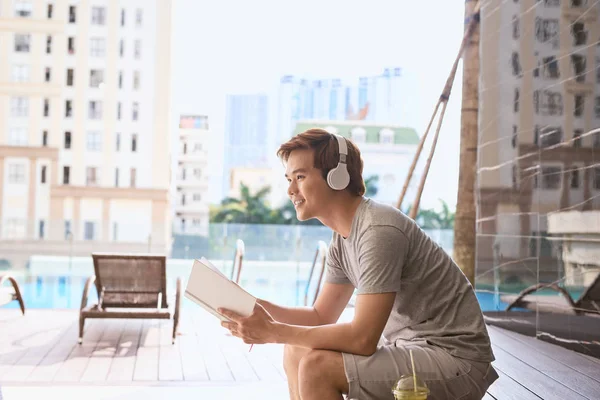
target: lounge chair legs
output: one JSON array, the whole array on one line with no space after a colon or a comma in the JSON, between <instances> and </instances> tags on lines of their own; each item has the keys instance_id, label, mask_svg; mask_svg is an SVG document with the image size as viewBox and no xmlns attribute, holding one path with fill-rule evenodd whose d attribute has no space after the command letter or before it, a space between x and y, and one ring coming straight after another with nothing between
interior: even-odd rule
<instances>
[{"instance_id":1,"label":"lounge chair legs","mask_svg":"<svg viewBox=\"0 0 600 400\"><path fill-rule=\"evenodd\" d=\"M85 318L80 317L79 322L79 336L78 343L81 344L82 344L83 332L84 330Z\"/></svg>"},{"instance_id":2,"label":"lounge chair legs","mask_svg":"<svg viewBox=\"0 0 600 400\"><path fill-rule=\"evenodd\" d=\"M173 319L173 327L172 344L176 344L175 343L178 327L179 318L181 303L181 278L177 278L176 285L176 297L174 314Z\"/></svg>"}]
</instances>

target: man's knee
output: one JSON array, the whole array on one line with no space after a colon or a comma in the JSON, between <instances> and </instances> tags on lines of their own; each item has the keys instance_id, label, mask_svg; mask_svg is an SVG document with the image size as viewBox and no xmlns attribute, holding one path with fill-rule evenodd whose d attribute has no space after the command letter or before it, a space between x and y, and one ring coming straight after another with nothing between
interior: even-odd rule
<instances>
[{"instance_id":1,"label":"man's knee","mask_svg":"<svg viewBox=\"0 0 600 400\"><path fill-rule=\"evenodd\" d=\"M332 387L343 393L347 393L348 389L348 385L345 374L343 361L341 353L324 350L312 350L302 357L299 364L298 373L301 388L311 387L320 382L327 382L327 385Z\"/></svg>"},{"instance_id":2,"label":"man's knee","mask_svg":"<svg viewBox=\"0 0 600 400\"><path fill-rule=\"evenodd\" d=\"M304 356L310 352L310 349L297 346L289 345L284 345L284 353L283 360L284 370L288 373L292 372L297 373L298 368L301 360Z\"/></svg>"}]
</instances>

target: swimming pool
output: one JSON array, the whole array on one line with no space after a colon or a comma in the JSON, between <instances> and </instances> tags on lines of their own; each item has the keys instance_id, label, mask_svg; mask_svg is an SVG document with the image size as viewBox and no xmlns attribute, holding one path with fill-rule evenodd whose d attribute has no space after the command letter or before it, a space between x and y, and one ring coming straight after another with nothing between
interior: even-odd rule
<instances>
[{"instance_id":1,"label":"swimming pool","mask_svg":"<svg viewBox=\"0 0 600 400\"><path fill-rule=\"evenodd\" d=\"M38 309L79 309L87 276L61 275L24 275L18 279L24 300L27 308ZM305 292L307 279L296 279L291 272L287 277L267 276L263 278L249 278L241 280L241 285L252 294L258 297L283 305L291 306L304 305ZM478 292L477 297L483 311L505 310L507 304L500 301L499 295L492 293ZM175 293L175 278L167 280L167 292L172 304ZM90 292L87 304L97 301L96 291L94 287ZM183 297L182 307L197 307L194 303ZM309 288L309 302L314 294L314 283ZM18 308L17 301L4 307ZM185 279L182 283L185 288Z\"/></svg>"}]
</instances>

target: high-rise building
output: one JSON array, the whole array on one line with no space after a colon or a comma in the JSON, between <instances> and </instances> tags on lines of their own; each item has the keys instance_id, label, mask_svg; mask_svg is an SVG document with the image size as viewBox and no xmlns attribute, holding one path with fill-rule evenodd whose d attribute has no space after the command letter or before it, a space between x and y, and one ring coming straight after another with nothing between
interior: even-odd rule
<instances>
[{"instance_id":1,"label":"high-rise building","mask_svg":"<svg viewBox=\"0 0 600 400\"><path fill-rule=\"evenodd\" d=\"M590 231L590 226L575 228L576 221L591 221L577 213L600 211L600 133L596 131L600 126L600 48L597 41L600 36L599 5L596 1L555 0L508 2L494 0L482 7L481 44L480 109L479 116L477 266L481 281L516 284L583 280L585 268L600 272L597 244L585 233ZM559 228L551 232L548 221L563 212L575 212L576 217L568 223L570 234L579 232L579 236L571 241L565 239L566 233ZM596 232L600 232L600 225L596 224Z\"/></svg>"},{"instance_id":2,"label":"high-rise building","mask_svg":"<svg viewBox=\"0 0 600 400\"><path fill-rule=\"evenodd\" d=\"M0 234L0 246L3 256L22 266L31 253L89 255L90 251L167 251L170 241L170 208L168 202L170 178L170 153L169 138L171 2L166 0L109 2L92 0L84 2L19 0L0 2Z\"/></svg>"},{"instance_id":3,"label":"high-rise building","mask_svg":"<svg viewBox=\"0 0 600 400\"><path fill-rule=\"evenodd\" d=\"M223 178L223 195L226 196L230 186L231 172L233 168L247 167L258 168L265 167L269 164L268 143L268 96L263 94L249 94L245 95L231 95L227 96L225 123L224 163Z\"/></svg>"},{"instance_id":4,"label":"high-rise building","mask_svg":"<svg viewBox=\"0 0 600 400\"><path fill-rule=\"evenodd\" d=\"M208 236L209 212L209 203L208 199L209 189L209 183L207 169L209 163L208 158L211 145L211 141L208 120L208 116L181 116L179 127L179 140L177 152L177 166L175 182L176 191L174 209L174 219L173 234L191 234Z\"/></svg>"},{"instance_id":5,"label":"high-rise building","mask_svg":"<svg viewBox=\"0 0 600 400\"><path fill-rule=\"evenodd\" d=\"M302 119L329 120L335 121L350 120L364 120L376 124L389 124L407 126L412 126L416 124L414 108L417 104L414 97L419 93L416 89L417 82L414 77L408 76L403 69L397 67L385 69L381 75L366 77L359 77L357 84L353 83L343 83L341 79L327 79L309 80L288 75L281 78L279 90L277 134L275 138L276 143L281 143L290 138L298 121Z\"/></svg>"}]
</instances>

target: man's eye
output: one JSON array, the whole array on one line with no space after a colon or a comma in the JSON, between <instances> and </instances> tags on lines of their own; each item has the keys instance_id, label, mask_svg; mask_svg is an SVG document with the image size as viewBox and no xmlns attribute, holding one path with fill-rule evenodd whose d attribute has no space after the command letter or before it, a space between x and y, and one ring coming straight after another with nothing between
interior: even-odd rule
<instances>
[{"instance_id":1,"label":"man's eye","mask_svg":"<svg viewBox=\"0 0 600 400\"><path fill-rule=\"evenodd\" d=\"M299 175L298 174L297 179L301 179L305 177L303 175Z\"/></svg>"}]
</instances>

